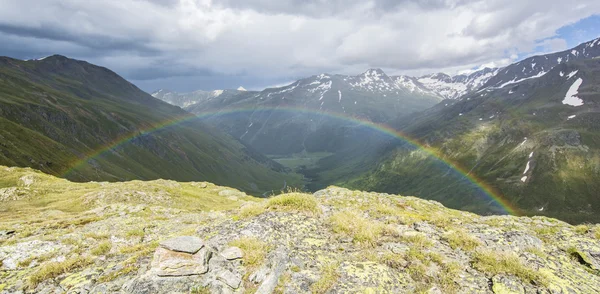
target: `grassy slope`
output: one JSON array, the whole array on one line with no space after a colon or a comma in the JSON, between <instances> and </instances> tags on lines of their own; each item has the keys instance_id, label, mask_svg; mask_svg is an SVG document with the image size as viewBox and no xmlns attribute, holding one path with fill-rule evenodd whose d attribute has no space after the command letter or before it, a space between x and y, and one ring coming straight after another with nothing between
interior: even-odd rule
<instances>
[{"instance_id":1,"label":"grassy slope","mask_svg":"<svg viewBox=\"0 0 600 294\"><path fill-rule=\"evenodd\" d=\"M0 144L0 164L30 166L55 175L62 175L88 154L92 154L122 137L126 137L170 120L184 118L190 115L180 109L157 100L138 89L109 70L82 62L55 56L39 61L22 61L6 58L0 59L0 136L5 139ZM204 180L236 187L257 194L268 190L281 188L285 179L291 185L299 185L299 176L277 172L273 168L283 169L274 163L231 138L194 121L192 121L139 137L97 157L66 175L70 179L81 181L94 180L120 180L165 178L185 181Z\"/></svg>"},{"instance_id":2,"label":"grassy slope","mask_svg":"<svg viewBox=\"0 0 600 294\"><path fill-rule=\"evenodd\" d=\"M517 86L493 92L484 97L478 95L446 107L442 104L431 110L413 117L412 121L397 123L407 132L441 151L447 159L458 163L496 189L506 199L523 210L524 214L542 214L560 218L571 222L598 221L600 209L600 143L600 128L599 113L594 103L599 101L598 90L593 81L600 80L598 60L580 62L560 65L541 79L535 79ZM481 212L490 212L488 198L482 196L475 187L461 184L460 177L450 175L440 162L410 149L399 147L387 152L374 169L351 180L336 183L354 188L417 195L438 200L451 207ZM570 72L578 69L585 82L580 90L581 96L587 103L581 107L566 106L561 103L565 93L573 81L567 81L558 75L559 71ZM532 151L529 172L523 174ZM574 114L578 117L567 120L568 116ZM528 176L525 182L520 181L523 176ZM521 145L526 136L527 142Z\"/></svg>"}]
</instances>

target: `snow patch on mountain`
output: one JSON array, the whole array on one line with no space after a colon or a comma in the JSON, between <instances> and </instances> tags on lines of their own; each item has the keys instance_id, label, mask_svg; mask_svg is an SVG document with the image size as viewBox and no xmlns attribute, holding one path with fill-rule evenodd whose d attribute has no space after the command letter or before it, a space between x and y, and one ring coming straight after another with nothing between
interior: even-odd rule
<instances>
[{"instance_id":1,"label":"snow patch on mountain","mask_svg":"<svg viewBox=\"0 0 600 294\"><path fill-rule=\"evenodd\" d=\"M580 106L584 104L582 99L580 99L577 95L580 87L583 81L581 78L578 78L571 86L567 92L564 99L563 98L562 104L564 104L572 106Z\"/></svg>"},{"instance_id":2,"label":"snow patch on mountain","mask_svg":"<svg viewBox=\"0 0 600 294\"><path fill-rule=\"evenodd\" d=\"M542 71L537 74L536 75L520 79L514 79L510 81L504 83L497 88L503 88L508 85L519 83L526 80L537 78L544 76L547 72L546 71Z\"/></svg>"}]
</instances>

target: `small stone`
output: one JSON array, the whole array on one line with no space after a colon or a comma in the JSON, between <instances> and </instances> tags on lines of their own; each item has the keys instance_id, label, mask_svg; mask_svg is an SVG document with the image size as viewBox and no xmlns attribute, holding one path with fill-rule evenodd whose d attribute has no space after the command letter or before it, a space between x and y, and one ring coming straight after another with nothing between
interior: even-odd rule
<instances>
[{"instance_id":1,"label":"small stone","mask_svg":"<svg viewBox=\"0 0 600 294\"><path fill-rule=\"evenodd\" d=\"M182 236L167 240L160 243L160 246L164 248L172 251L183 252L187 253L194 254L204 247L205 245L203 240L197 237L189 236Z\"/></svg>"},{"instance_id":2,"label":"small stone","mask_svg":"<svg viewBox=\"0 0 600 294\"><path fill-rule=\"evenodd\" d=\"M237 247L230 247L228 248L227 248L220 253L222 256L228 260L232 260L239 259L243 257L243 253L241 249Z\"/></svg>"},{"instance_id":3,"label":"small stone","mask_svg":"<svg viewBox=\"0 0 600 294\"><path fill-rule=\"evenodd\" d=\"M217 278L221 281L228 285L230 287L234 289L236 289L240 286L241 282L241 278L229 271L222 271L218 273Z\"/></svg>"},{"instance_id":4,"label":"small stone","mask_svg":"<svg viewBox=\"0 0 600 294\"><path fill-rule=\"evenodd\" d=\"M17 232L14 230L3 230L5 231L0 231L0 236L7 236L15 234Z\"/></svg>"}]
</instances>

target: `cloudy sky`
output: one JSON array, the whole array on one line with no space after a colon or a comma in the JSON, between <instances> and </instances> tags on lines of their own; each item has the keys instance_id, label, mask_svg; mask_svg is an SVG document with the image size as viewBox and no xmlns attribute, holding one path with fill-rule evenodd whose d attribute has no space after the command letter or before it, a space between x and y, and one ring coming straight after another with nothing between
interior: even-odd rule
<instances>
[{"instance_id":1,"label":"cloudy sky","mask_svg":"<svg viewBox=\"0 0 600 294\"><path fill-rule=\"evenodd\" d=\"M440 71L455 73L485 65L500 66L533 54L561 50L600 36L600 1L596 0L419 0L88 0L0 0L0 55L23 59L38 58L53 54L60 54L108 67L147 91L163 88L179 91L203 90L244 87L255 90L323 72L357 74L372 66L382 68L389 74L406 74L417 75Z\"/></svg>"}]
</instances>

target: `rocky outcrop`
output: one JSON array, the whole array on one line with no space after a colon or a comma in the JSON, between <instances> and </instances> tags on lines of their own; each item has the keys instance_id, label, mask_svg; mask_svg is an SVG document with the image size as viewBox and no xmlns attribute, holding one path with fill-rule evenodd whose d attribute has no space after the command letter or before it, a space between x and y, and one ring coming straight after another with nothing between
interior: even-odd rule
<instances>
[{"instance_id":1,"label":"rocky outcrop","mask_svg":"<svg viewBox=\"0 0 600 294\"><path fill-rule=\"evenodd\" d=\"M449 209L436 202L409 197L354 191L333 187L310 194L293 193L262 200L240 195L235 198L220 187L202 188L192 185L184 189L200 189L209 209L198 209L199 205L180 205L177 201L197 202L191 198L179 197L177 190L170 190L171 201L148 204L130 203L119 197L103 199L101 207L86 206L76 213L76 206L68 213L52 209L38 210L21 205L29 213L9 214L0 221L0 256L0 293L307 293L596 293L600 284L600 225L573 226L557 220L543 217L485 216ZM81 193L81 201L88 199L91 192L86 188Z\"/></svg>"}]
</instances>

